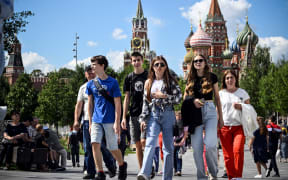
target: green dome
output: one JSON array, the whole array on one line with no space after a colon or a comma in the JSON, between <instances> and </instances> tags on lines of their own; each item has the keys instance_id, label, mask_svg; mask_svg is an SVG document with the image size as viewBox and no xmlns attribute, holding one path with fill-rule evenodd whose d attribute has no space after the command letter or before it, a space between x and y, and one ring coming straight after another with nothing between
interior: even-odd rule
<instances>
[{"instance_id":1,"label":"green dome","mask_svg":"<svg viewBox=\"0 0 288 180\"><path fill-rule=\"evenodd\" d=\"M241 46L246 46L247 44L249 34L251 37L251 44L255 46L258 42L258 36L253 32L248 23L248 20L246 20L246 25L243 30L238 36L237 39L237 43Z\"/></svg>"},{"instance_id":2,"label":"green dome","mask_svg":"<svg viewBox=\"0 0 288 180\"><path fill-rule=\"evenodd\" d=\"M229 50L231 49L227 49L222 53L221 57L224 59L232 59L233 55L233 53Z\"/></svg>"},{"instance_id":3,"label":"green dome","mask_svg":"<svg viewBox=\"0 0 288 180\"><path fill-rule=\"evenodd\" d=\"M185 56L184 57L184 61L185 63L189 63L192 62L192 61L194 57L193 52L191 48L188 48L189 50Z\"/></svg>"}]
</instances>

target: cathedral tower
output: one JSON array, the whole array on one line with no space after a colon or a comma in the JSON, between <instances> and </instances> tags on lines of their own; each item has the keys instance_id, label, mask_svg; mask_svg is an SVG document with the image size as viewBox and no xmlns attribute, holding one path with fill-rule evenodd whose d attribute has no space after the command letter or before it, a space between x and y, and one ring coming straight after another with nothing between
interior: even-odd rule
<instances>
[{"instance_id":1,"label":"cathedral tower","mask_svg":"<svg viewBox=\"0 0 288 180\"><path fill-rule=\"evenodd\" d=\"M225 39L228 39L227 33L226 22L224 19L219 6L218 0L211 0L210 8L205 23L205 32L207 32L212 39L212 43L210 51L210 59L214 65L215 66L219 65L223 63L222 60L221 55L225 49Z\"/></svg>"},{"instance_id":2,"label":"cathedral tower","mask_svg":"<svg viewBox=\"0 0 288 180\"><path fill-rule=\"evenodd\" d=\"M19 76L24 73L24 68L22 60L21 49L21 45L19 41L20 40L15 40L17 41L13 44L12 51L13 52L9 53L9 59L8 64L6 68L6 72L4 75L7 79L9 84L11 85L15 83Z\"/></svg>"}]
</instances>

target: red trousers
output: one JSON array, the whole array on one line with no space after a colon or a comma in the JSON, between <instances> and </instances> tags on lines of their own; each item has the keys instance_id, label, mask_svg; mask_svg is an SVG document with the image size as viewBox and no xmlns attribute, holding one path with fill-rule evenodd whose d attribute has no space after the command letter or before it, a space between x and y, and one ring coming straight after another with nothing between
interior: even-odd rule
<instances>
[{"instance_id":1,"label":"red trousers","mask_svg":"<svg viewBox=\"0 0 288 180\"><path fill-rule=\"evenodd\" d=\"M220 137L223 153L226 168L229 180L233 178L241 178L242 176L244 160L244 150L245 138L242 126L224 126L220 131Z\"/></svg>"},{"instance_id":2,"label":"red trousers","mask_svg":"<svg viewBox=\"0 0 288 180\"><path fill-rule=\"evenodd\" d=\"M163 162L163 141L162 132L160 132L158 137L159 139L160 155L160 157Z\"/></svg>"}]
</instances>

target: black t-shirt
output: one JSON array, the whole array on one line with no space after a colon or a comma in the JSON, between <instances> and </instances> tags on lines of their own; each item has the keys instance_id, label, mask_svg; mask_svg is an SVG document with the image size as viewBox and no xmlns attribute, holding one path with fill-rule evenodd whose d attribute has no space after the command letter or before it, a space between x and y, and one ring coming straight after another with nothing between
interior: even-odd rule
<instances>
[{"instance_id":1,"label":"black t-shirt","mask_svg":"<svg viewBox=\"0 0 288 180\"><path fill-rule=\"evenodd\" d=\"M144 72L140 74L136 74L133 72L128 75L125 79L123 90L125 92L129 91L130 93L130 105L129 109L131 117L132 116L138 116L140 115L142 110L143 98L145 81L146 81L148 76L148 72L145 70Z\"/></svg>"},{"instance_id":2,"label":"black t-shirt","mask_svg":"<svg viewBox=\"0 0 288 180\"><path fill-rule=\"evenodd\" d=\"M266 137L268 136L264 135L261 135L260 133L260 129L257 129L253 134L255 138L254 142L253 143L253 149L262 148L267 148L267 139Z\"/></svg>"},{"instance_id":3,"label":"black t-shirt","mask_svg":"<svg viewBox=\"0 0 288 180\"><path fill-rule=\"evenodd\" d=\"M195 80L195 83L193 89L194 93L194 97L199 99L204 98L206 100L212 100L213 98L213 90L210 92L206 94L202 94L202 87L203 77L199 77L197 76ZM212 83L212 87L213 89L213 85L218 82L218 78L217 77L215 74L210 72L210 80Z\"/></svg>"},{"instance_id":4,"label":"black t-shirt","mask_svg":"<svg viewBox=\"0 0 288 180\"><path fill-rule=\"evenodd\" d=\"M71 145L79 145L80 138L80 134L78 130L77 134L76 132L72 132L69 137L69 141Z\"/></svg>"},{"instance_id":5,"label":"black t-shirt","mask_svg":"<svg viewBox=\"0 0 288 180\"><path fill-rule=\"evenodd\" d=\"M8 124L5 130L5 131L8 135L12 137L22 133L27 133L28 135L28 133L27 129L25 125L21 123L20 123L16 126L14 126L10 124Z\"/></svg>"},{"instance_id":6,"label":"black t-shirt","mask_svg":"<svg viewBox=\"0 0 288 180\"><path fill-rule=\"evenodd\" d=\"M11 137L13 137L19 134L24 133L28 134L28 132L26 126L22 123L17 124L19 125L14 126L10 124L8 124L5 130L6 133ZM17 139L17 140L19 144L23 143L23 140L21 139Z\"/></svg>"}]
</instances>

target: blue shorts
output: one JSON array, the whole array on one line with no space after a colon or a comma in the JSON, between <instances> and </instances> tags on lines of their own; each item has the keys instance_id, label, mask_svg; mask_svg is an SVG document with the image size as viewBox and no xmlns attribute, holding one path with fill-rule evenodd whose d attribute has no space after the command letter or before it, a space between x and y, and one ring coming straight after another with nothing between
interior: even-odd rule
<instances>
[{"instance_id":1,"label":"blue shorts","mask_svg":"<svg viewBox=\"0 0 288 180\"><path fill-rule=\"evenodd\" d=\"M105 134L106 144L107 148L111 151L116 150L118 149L118 145L117 140L118 136L119 135L115 134L113 127L114 123L96 123L92 122L91 133L91 144L93 143L97 143L101 144L103 137Z\"/></svg>"}]
</instances>

